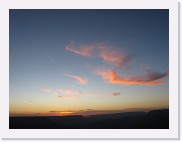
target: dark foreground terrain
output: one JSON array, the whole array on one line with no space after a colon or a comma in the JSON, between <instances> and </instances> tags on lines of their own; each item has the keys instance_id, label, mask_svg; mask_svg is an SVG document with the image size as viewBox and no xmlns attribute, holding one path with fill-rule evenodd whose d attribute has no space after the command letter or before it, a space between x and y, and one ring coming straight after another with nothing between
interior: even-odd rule
<instances>
[{"instance_id":1,"label":"dark foreground terrain","mask_svg":"<svg viewBox=\"0 0 182 142\"><path fill-rule=\"evenodd\" d=\"M147 112L129 112L110 114L95 115L87 116L75 115L77 116L44 116L36 117L38 116L32 117L10 117L9 120L9 128L12 129L169 129L169 111L168 109L165 109L161 110L155 110Z\"/></svg>"}]
</instances>

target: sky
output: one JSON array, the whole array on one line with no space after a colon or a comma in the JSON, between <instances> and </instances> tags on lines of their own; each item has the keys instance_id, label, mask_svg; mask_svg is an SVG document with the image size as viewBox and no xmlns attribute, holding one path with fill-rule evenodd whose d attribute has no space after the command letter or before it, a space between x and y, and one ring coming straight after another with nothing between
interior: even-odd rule
<instances>
[{"instance_id":1,"label":"sky","mask_svg":"<svg viewBox=\"0 0 182 142\"><path fill-rule=\"evenodd\" d=\"M33 116L46 115L50 116L75 115L88 115L129 111L145 111L154 109L169 108L169 74L168 70L169 64L169 11L164 9L152 9L135 10L129 9L74 9L65 9L35 10L11 9L9 12L9 56L10 62L9 79L10 87L9 91L10 99L10 116L18 116L29 115Z\"/></svg>"}]
</instances>

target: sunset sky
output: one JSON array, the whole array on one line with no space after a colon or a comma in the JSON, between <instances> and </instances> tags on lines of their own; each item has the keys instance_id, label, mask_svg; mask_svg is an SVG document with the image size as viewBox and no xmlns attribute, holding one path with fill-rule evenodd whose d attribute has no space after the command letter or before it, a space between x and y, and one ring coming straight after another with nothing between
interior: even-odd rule
<instances>
[{"instance_id":1,"label":"sunset sky","mask_svg":"<svg viewBox=\"0 0 182 142\"><path fill-rule=\"evenodd\" d=\"M10 10L9 16L10 24L9 40L10 76L10 116L35 115L88 115L106 113L111 113L132 110L147 110L165 108L169 108L169 91L168 78L169 74L168 70L169 50L169 14L168 10L108 10L110 9L94 10L21 10Z\"/></svg>"}]
</instances>

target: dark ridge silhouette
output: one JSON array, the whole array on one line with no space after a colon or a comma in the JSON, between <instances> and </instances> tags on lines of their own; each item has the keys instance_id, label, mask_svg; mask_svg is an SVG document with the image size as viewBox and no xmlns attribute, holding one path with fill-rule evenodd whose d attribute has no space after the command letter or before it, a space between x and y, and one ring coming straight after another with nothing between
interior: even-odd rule
<instances>
[{"instance_id":1,"label":"dark ridge silhouette","mask_svg":"<svg viewBox=\"0 0 182 142\"><path fill-rule=\"evenodd\" d=\"M109 114L94 115L88 116L75 115L73 116L43 116L21 117L10 117L9 120L9 128L12 129L169 129L169 111L168 109L165 109L161 110L155 110L147 112L128 112Z\"/></svg>"},{"instance_id":2,"label":"dark ridge silhouette","mask_svg":"<svg viewBox=\"0 0 182 142\"><path fill-rule=\"evenodd\" d=\"M149 112L145 115L146 116L142 118L142 122L141 124L142 128L146 128L150 127L152 129L162 128L165 129L169 129L169 110L167 109L165 110L154 110Z\"/></svg>"},{"instance_id":3,"label":"dark ridge silhouette","mask_svg":"<svg viewBox=\"0 0 182 142\"><path fill-rule=\"evenodd\" d=\"M139 112L127 112L119 113L105 114L94 115L90 115L89 118L105 119L116 118L121 118L125 116L133 116L141 114L141 115L147 113L145 112L141 112L143 111Z\"/></svg>"}]
</instances>

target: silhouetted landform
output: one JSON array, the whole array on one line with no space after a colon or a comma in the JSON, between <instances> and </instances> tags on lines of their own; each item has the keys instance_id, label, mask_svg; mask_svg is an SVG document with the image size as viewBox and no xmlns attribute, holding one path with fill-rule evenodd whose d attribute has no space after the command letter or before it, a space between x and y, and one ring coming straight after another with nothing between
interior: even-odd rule
<instances>
[{"instance_id":1,"label":"silhouetted landform","mask_svg":"<svg viewBox=\"0 0 182 142\"><path fill-rule=\"evenodd\" d=\"M128 112L109 114L94 115L88 116L74 115L76 116L42 116L36 117L38 116L26 117L10 117L9 122L9 128L12 129L169 129L169 111L168 109L165 109L161 110L155 110L147 112Z\"/></svg>"}]
</instances>

